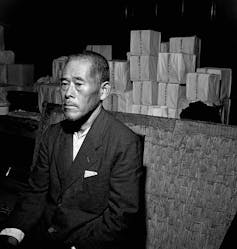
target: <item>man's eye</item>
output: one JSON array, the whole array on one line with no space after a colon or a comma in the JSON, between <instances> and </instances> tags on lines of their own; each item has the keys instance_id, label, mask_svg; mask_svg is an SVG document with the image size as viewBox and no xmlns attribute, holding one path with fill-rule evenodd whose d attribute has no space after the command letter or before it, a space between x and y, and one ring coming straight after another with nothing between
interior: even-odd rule
<instances>
[{"instance_id":1,"label":"man's eye","mask_svg":"<svg viewBox=\"0 0 237 249\"><path fill-rule=\"evenodd\" d=\"M83 84L79 82L75 82L75 86L76 88L80 88L82 85Z\"/></svg>"},{"instance_id":2,"label":"man's eye","mask_svg":"<svg viewBox=\"0 0 237 249\"><path fill-rule=\"evenodd\" d=\"M61 85L62 89L67 89L69 87L70 83L66 81L61 81Z\"/></svg>"},{"instance_id":3,"label":"man's eye","mask_svg":"<svg viewBox=\"0 0 237 249\"><path fill-rule=\"evenodd\" d=\"M65 85L63 86L68 85L71 83L64 81L63 82L62 80L61 85Z\"/></svg>"}]
</instances>

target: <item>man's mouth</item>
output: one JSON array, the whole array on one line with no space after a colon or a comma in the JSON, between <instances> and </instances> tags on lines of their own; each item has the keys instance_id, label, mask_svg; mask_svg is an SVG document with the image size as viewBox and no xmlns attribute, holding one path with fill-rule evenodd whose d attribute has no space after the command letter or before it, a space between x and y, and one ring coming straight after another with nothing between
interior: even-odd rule
<instances>
[{"instance_id":1,"label":"man's mouth","mask_svg":"<svg viewBox=\"0 0 237 249\"><path fill-rule=\"evenodd\" d=\"M73 109L77 108L77 106L70 104L64 104L64 108L69 109Z\"/></svg>"}]
</instances>

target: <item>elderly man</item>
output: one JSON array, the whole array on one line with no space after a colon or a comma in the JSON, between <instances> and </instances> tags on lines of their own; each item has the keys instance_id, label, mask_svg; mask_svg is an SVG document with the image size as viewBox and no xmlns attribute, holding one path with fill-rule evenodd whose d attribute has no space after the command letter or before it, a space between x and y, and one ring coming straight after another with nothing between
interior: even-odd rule
<instances>
[{"instance_id":1,"label":"elderly man","mask_svg":"<svg viewBox=\"0 0 237 249\"><path fill-rule=\"evenodd\" d=\"M86 51L80 54L70 56L65 66L61 82L61 90L65 120L49 127L45 133L41 143L37 162L30 177L28 190L23 194L9 218L6 228L2 230L0 238L3 248L9 248L17 246L21 248L38 248L43 249L47 248L110 249L131 247L130 241L136 239L131 236L139 214L140 202L139 198L142 162L142 149L140 137L122 123L116 119L108 112L103 109L102 102L109 94L110 90L108 63L104 57L94 52Z\"/></svg>"}]
</instances>

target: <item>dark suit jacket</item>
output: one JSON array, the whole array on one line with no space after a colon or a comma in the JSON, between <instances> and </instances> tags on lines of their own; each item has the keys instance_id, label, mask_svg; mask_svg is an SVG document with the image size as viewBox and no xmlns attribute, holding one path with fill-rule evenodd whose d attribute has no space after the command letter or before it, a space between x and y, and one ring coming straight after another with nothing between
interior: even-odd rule
<instances>
[{"instance_id":1,"label":"dark suit jacket","mask_svg":"<svg viewBox=\"0 0 237 249\"><path fill-rule=\"evenodd\" d=\"M27 234L30 230L39 220L43 221L45 228L53 239L60 240L73 245L77 245L79 249L96 248L124 248L123 242L127 243L127 238L129 234L129 228L134 229L133 225L138 217L139 209L139 199L142 159L142 147L140 137L106 111L102 109L88 133L74 161L72 159L72 133L67 131L67 120L52 126L46 131L41 145L37 162L29 181L31 187L23 196L9 220L9 226L19 228ZM84 178L85 170L98 172L96 176Z\"/></svg>"}]
</instances>

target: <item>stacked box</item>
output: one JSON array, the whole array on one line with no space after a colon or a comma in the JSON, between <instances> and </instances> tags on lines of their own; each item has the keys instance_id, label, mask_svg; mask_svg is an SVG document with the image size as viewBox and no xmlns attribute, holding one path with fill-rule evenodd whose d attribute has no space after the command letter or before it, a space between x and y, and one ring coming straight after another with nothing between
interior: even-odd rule
<instances>
[{"instance_id":1,"label":"stacked box","mask_svg":"<svg viewBox=\"0 0 237 249\"><path fill-rule=\"evenodd\" d=\"M149 105L148 114L148 115L153 116L162 117L166 117L167 119L168 115L168 107L166 106L151 105L150 107Z\"/></svg>"},{"instance_id":2,"label":"stacked box","mask_svg":"<svg viewBox=\"0 0 237 249\"><path fill-rule=\"evenodd\" d=\"M141 98L142 100L142 81L135 81L137 82L133 82L133 104L137 105L141 105L142 103Z\"/></svg>"},{"instance_id":3,"label":"stacked box","mask_svg":"<svg viewBox=\"0 0 237 249\"><path fill-rule=\"evenodd\" d=\"M148 115L149 105L139 105L133 104L131 109L132 111L132 113L146 115Z\"/></svg>"},{"instance_id":4,"label":"stacked box","mask_svg":"<svg viewBox=\"0 0 237 249\"><path fill-rule=\"evenodd\" d=\"M110 62L109 60L110 78L110 82L113 90L114 89L120 92L124 92L127 88L130 81L130 74L129 70L130 66L129 65L129 61L123 60L111 60Z\"/></svg>"},{"instance_id":5,"label":"stacked box","mask_svg":"<svg viewBox=\"0 0 237 249\"><path fill-rule=\"evenodd\" d=\"M112 60L112 45L87 45L86 48L86 50L92 51L100 54L106 58L108 60Z\"/></svg>"},{"instance_id":6,"label":"stacked box","mask_svg":"<svg viewBox=\"0 0 237 249\"><path fill-rule=\"evenodd\" d=\"M34 65L32 64L10 64L8 65L7 66L7 78L8 84L15 85L22 85L26 86L33 85L34 81Z\"/></svg>"},{"instance_id":7,"label":"stacked box","mask_svg":"<svg viewBox=\"0 0 237 249\"><path fill-rule=\"evenodd\" d=\"M122 94L116 96L118 96L117 104L117 108L116 110L120 112L122 112L131 113L132 109L132 91L130 90L126 91Z\"/></svg>"},{"instance_id":8,"label":"stacked box","mask_svg":"<svg viewBox=\"0 0 237 249\"><path fill-rule=\"evenodd\" d=\"M177 109L184 108L184 106L183 106L186 101L186 85L175 84L169 83L165 83L159 82L158 87L158 106L166 106L169 108Z\"/></svg>"},{"instance_id":9,"label":"stacked box","mask_svg":"<svg viewBox=\"0 0 237 249\"><path fill-rule=\"evenodd\" d=\"M6 84L7 82L7 64L0 64L0 83L2 83Z\"/></svg>"},{"instance_id":10,"label":"stacked box","mask_svg":"<svg viewBox=\"0 0 237 249\"><path fill-rule=\"evenodd\" d=\"M13 51L9 50L3 50L1 51L0 49L0 64L14 64L15 62L15 55Z\"/></svg>"},{"instance_id":11,"label":"stacked box","mask_svg":"<svg viewBox=\"0 0 237 249\"><path fill-rule=\"evenodd\" d=\"M130 34L131 35L130 40L130 51L132 55L149 55L158 56L159 51L160 47L161 39L161 32L156 31L152 30L132 30Z\"/></svg>"},{"instance_id":12,"label":"stacked box","mask_svg":"<svg viewBox=\"0 0 237 249\"><path fill-rule=\"evenodd\" d=\"M170 53L159 53L158 59L157 70L157 81L159 82L158 87L158 106L162 107L167 106L167 116L164 111L162 111L156 108L155 115L162 115L162 117L179 118L180 110L188 106L188 102L186 96L186 78L188 72L195 72L196 55L192 54L168 52Z\"/></svg>"},{"instance_id":13,"label":"stacked box","mask_svg":"<svg viewBox=\"0 0 237 249\"><path fill-rule=\"evenodd\" d=\"M135 55L131 55L130 58L130 77L132 81L156 81L157 75L157 65L158 57L154 56L146 55L137 56Z\"/></svg>"},{"instance_id":14,"label":"stacked box","mask_svg":"<svg viewBox=\"0 0 237 249\"><path fill-rule=\"evenodd\" d=\"M59 81L62 76L62 73L66 62L68 58L67 56L61 56L61 57L54 59L52 63L52 74L53 82L55 82L55 83Z\"/></svg>"},{"instance_id":15,"label":"stacked box","mask_svg":"<svg viewBox=\"0 0 237 249\"><path fill-rule=\"evenodd\" d=\"M191 72L195 72L195 65L196 57L195 55L180 53L159 53L157 68L157 81L160 82L172 83L185 84L186 82L186 77L187 73Z\"/></svg>"},{"instance_id":16,"label":"stacked box","mask_svg":"<svg viewBox=\"0 0 237 249\"><path fill-rule=\"evenodd\" d=\"M110 94L103 102L103 106L106 110L111 111L116 111L117 105L117 96L113 94Z\"/></svg>"},{"instance_id":17,"label":"stacked box","mask_svg":"<svg viewBox=\"0 0 237 249\"><path fill-rule=\"evenodd\" d=\"M38 92L38 104L40 112L42 112L42 105L44 101L45 101L49 103L62 104L62 99L60 89L60 85L56 83L46 83L44 84L40 84L37 90Z\"/></svg>"},{"instance_id":18,"label":"stacked box","mask_svg":"<svg viewBox=\"0 0 237 249\"><path fill-rule=\"evenodd\" d=\"M137 105L155 105L157 104L158 96L158 83L155 81L134 81L133 84L133 103Z\"/></svg>"},{"instance_id":19,"label":"stacked box","mask_svg":"<svg viewBox=\"0 0 237 249\"><path fill-rule=\"evenodd\" d=\"M130 33L130 50L127 54L127 57L130 62L130 78L133 82L133 90L132 94L133 98L133 103L132 112L137 113L144 114L148 114L148 105L155 104L157 103L157 69L158 55L160 51L161 45L161 32L153 30L132 30Z\"/></svg>"},{"instance_id":20,"label":"stacked box","mask_svg":"<svg viewBox=\"0 0 237 249\"><path fill-rule=\"evenodd\" d=\"M209 105L219 105L219 95L220 79L220 75L215 74L203 73L188 73L187 75L186 92L186 96L188 100L188 101L193 102L201 101L206 104Z\"/></svg>"},{"instance_id":21,"label":"stacked box","mask_svg":"<svg viewBox=\"0 0 237 249\"><path fill-rule=\"evenodd\" d=\"M201 73L207 73L216 74L220 76L220 90L219 94L220 102L222 102L226 99L230 98L231 93L232 77L232 69L228 68L222 68L208 67L204 67L202 68L198 68L197 67L196 72Z\"/></svg>"},{"instance_id":22,"label":"stacked box","mask_svg":"<svg viewBox=\"0 0 237 249\"><path fill-rule=\"evenodd\" d=\"M200 63L201 47L201 39L196 36L191 36L189 37L172 37L169 39L170 51L168 52L175 53L183 53L192 54L196 55L196 67L200 67Z\"/></svg>"},{"instance_id":23,"label":"stacked box","mask_svg":"<svg viewBox=\"0 0 237 249\"><path fill-rule=\"evenodd\" d=\"M0 50L5 50L5 46L4 33L4 27L0 25Z\"/></svg>"},{"instance_id":24,"label":"stacked box","mask_svg":"<svg viewBox=\"0 0 237 249\"><path fill-rule=\"evenodd\" d=\"M132 99L132 89L128 89L123 92L121 92L113 90L110 94L103 102L103 106L106 110L113 111L126 112L131 113Z\"/></svg>"},{"instance_id":25,"label":"stacked box","mask_svg":"<svg viewBox=\"0 0 237 249\"><path fill-rule=\"evenodd\" d=\"M151 105L150 107L149 105L148 115L160 117L171 118L179 119L180 118L180 114L182 110L183 109L179 109L169 108L166 106L160 106L156 105L156 106Z\"/></svg>"}]
</instances>

